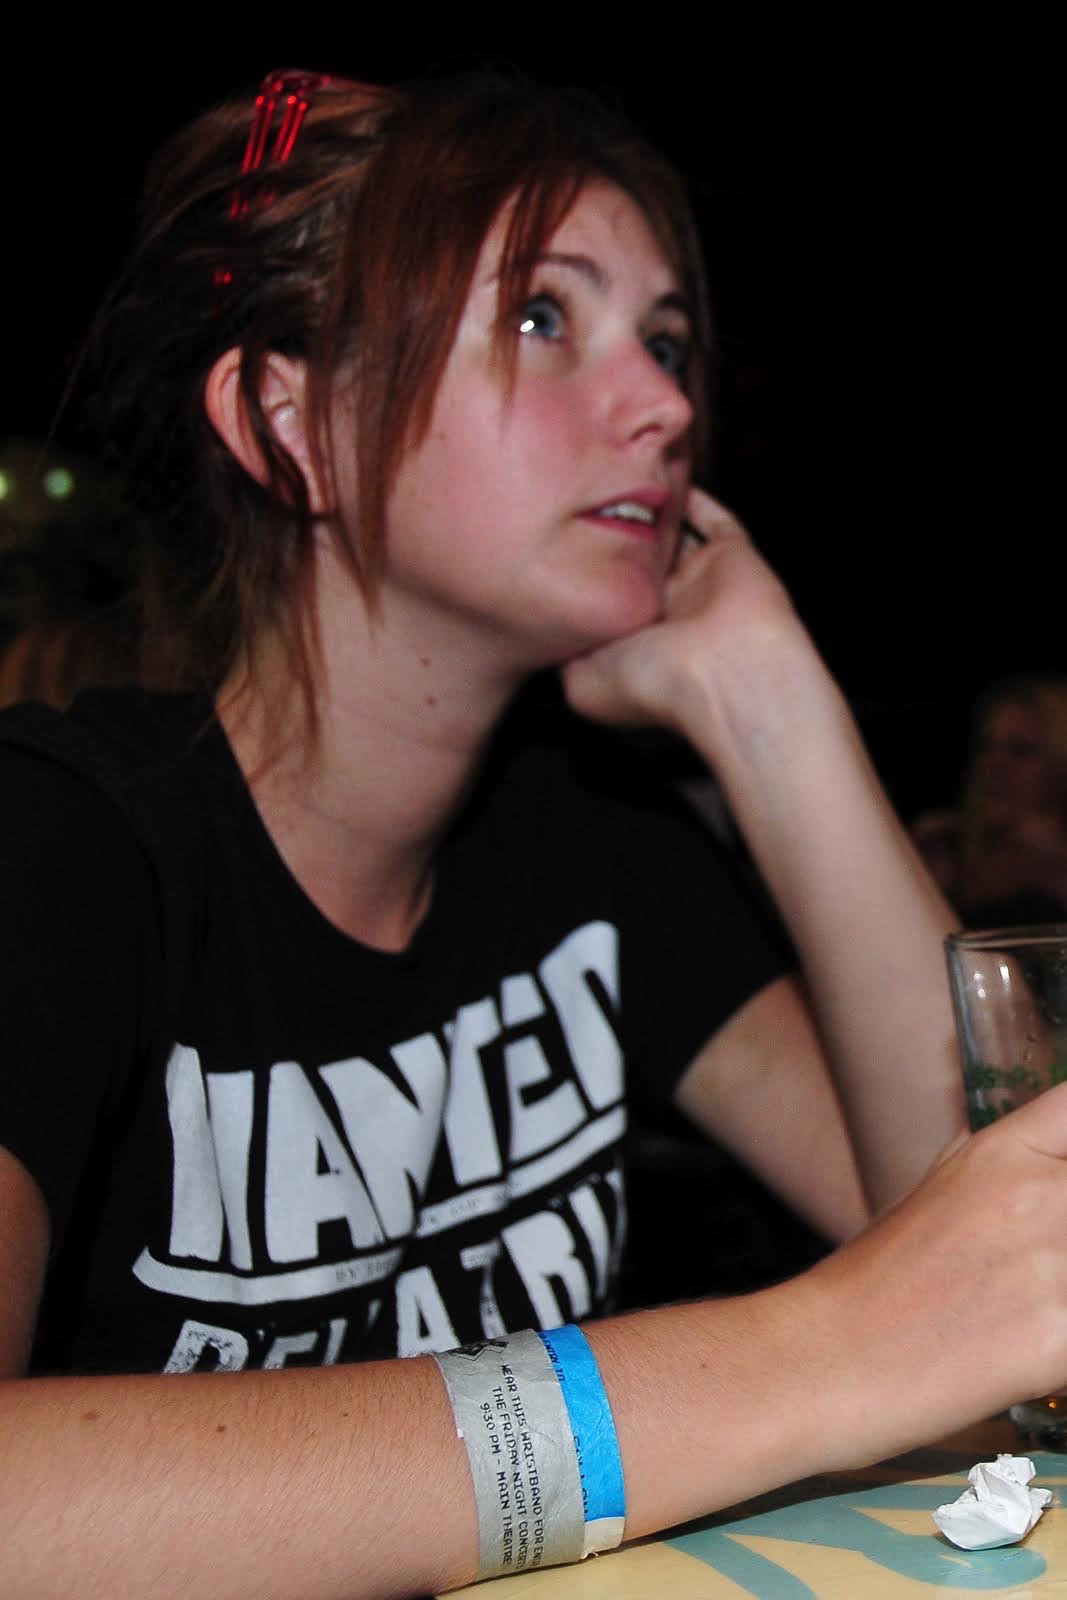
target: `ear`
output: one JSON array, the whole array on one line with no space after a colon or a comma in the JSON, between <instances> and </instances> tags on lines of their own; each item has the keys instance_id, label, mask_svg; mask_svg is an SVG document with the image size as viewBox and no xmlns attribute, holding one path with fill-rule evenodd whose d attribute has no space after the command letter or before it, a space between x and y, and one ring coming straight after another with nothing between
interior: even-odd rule
<instances>
[{"instance_id":1,"label":"ear","mask_svg":"<svg viewBox=\"0 0 1067 1600\"><path fill-rule=\"evenodd\" d=\"M302 471L308 488L312 511L322 511L326 503L309 444L306 403L307 371L303 362L271 352L264 360L260 385L260 401L274 437ZM258 483L265 484L270 480L266 464L250 421L240 381L241 349L235 346L218 358L210 372L205 386L204 403L209 420L232 454Z\"/></svg>"}]
</instances>

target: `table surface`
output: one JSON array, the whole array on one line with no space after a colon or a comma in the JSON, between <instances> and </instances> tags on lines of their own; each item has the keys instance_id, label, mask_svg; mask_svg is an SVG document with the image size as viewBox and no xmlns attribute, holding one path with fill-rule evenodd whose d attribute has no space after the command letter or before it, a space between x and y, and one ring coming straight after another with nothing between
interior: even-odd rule
<instances>
[{"instance_id":1,"label":"table surface","mask_svg":"<svg viewBox=\"0 0 1067 1600\"><path fill-rule=\"evenodd\" d=\"M642 1600L662 1595L674 1600L884 1600L915 1600L936 1590L974 1592L1017 1600L1067 1600L1067 1456L1027 1450L1008 1418L997 1418L875 1467L805 1480L685 1526L575 1565L497 1579L454 1591L451 1600ZM931 1510L958 1497L967 1487L966 1472L978 1461L993 1459L1000 1452L1029 1455L1038 1469L1033 1485L1051 1488L1054 1497L1025 1543L991 1551L965 1552L939 1535Z\"/></svg>"}]
</instances>

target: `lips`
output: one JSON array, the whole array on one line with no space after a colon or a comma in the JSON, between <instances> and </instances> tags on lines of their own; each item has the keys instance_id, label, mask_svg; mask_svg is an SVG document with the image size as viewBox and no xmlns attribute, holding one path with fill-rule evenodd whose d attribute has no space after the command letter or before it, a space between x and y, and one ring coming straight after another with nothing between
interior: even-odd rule
<instances>
[{"instance_id":1,"label":"lips","mask_svg":"<svg viewBox=\"0 0 1067 1600\"><path fill-rule=\"evenodd\" d=\"M584 510L582 516L624 527L629 531L643 536L654 535L663 521L663 511L670 498L669 491L657 486L647 486L628 491Z\"/></svg>"}]
</instances>

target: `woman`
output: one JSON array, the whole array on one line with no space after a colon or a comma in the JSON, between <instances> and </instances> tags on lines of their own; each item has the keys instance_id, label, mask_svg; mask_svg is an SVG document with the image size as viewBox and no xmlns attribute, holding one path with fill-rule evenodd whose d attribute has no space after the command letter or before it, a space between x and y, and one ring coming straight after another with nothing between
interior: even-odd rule
<instances>
[{"instance_id":1,"label":"woman","mask_svg":"<svg viewBox=\"0 0 1067 1600\"><path fill-rule=\"evenodd\" d=\"M95 1580L129 1593L410 1594L508 1568L487 1558L487 1503L459 1369L519 1330L584 1318L624 1471L629 1537L820 1468L881 1456L1062 1380L1067 1359L1042 1261L1062 1234L1067 1181L1042 1151L1067 1149L1067 1106L1054 1094L1039 1129L1022 1116L957 1150L897 1207L963 1123L940 943L952 920L878 786L843 701L784 594L731 516L692 484L707 346L700 261L676 179L643 144L582 98L486 77L382 92L294 77L238 103L199 122L164 159L138 251L103 328L130 466L191 578L182 627L193 697L89 697L69 719L20 710L4 721L8 891L49 909L8 929L9 1060L0 1126L0 1253L8 1283L0 1415L7 1587L40 1594ZM632 1092L668 1096L844 1247L806 1275L758 1295L604 1319L623 1228L618 1143ZM602 748L591 722L662 724L686 736L717 774L800 957L798 978L708 839ZM558 668L579 729L516 706L536 672ZM1004 1221L988 1194L1017 1181L1041 1202ZM1047 1334L1022 1352L1006 1333L1008 1311ZM554 1560L578 1546L550 1528Z\"/></svg>"},{"instance_id":2,"label":"woman","mask_svg":"<svg viewBox=\"0 0 1067 1600\"><path fill-rule=\"evenodd\" d=\"M974 709L972 737L965 778L957 810L925 812L913 821L913 832L929 868L964 921L975 927L1060 921L1067 915L1067 680L1052 673L1013 676L995 681L982 693Z\"/></svg>"}]
</instances>

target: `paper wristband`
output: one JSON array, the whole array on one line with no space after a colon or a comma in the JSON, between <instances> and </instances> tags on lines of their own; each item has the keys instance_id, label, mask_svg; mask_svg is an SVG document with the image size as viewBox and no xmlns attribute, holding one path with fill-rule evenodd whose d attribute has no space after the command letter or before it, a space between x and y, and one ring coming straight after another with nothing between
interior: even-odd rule
<instances>
[{"instance_id":1,"label":"paper wristband","mask_svg":"<svg viewBox=\"0 0 1067 1600\"><path fill-rule=\"evenodd\" d=\"M459 1437L463 1438L474 1486L479 1526L479 1579L575 1561L621 1543L625 1519L624 1479L612 1415L593 1353L578 1327L567 1326L548 1333L520 1332L435 1356L450 1397Z\"/></svg>"}]
</instances>

